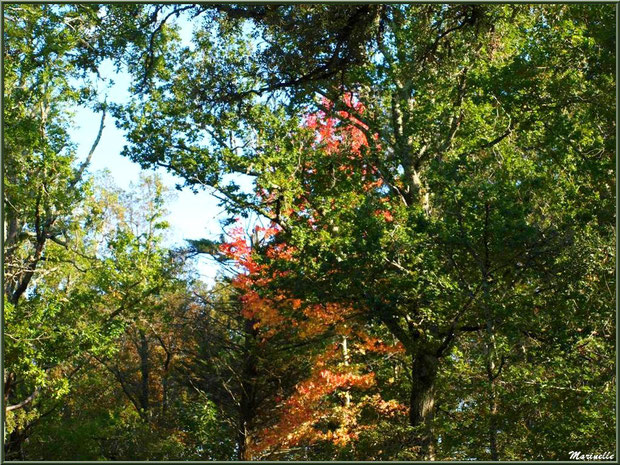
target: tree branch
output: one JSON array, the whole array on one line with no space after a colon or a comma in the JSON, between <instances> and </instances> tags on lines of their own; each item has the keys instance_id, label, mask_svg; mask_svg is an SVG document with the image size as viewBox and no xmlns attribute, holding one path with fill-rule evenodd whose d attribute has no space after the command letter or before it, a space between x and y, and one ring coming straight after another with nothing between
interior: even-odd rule
<instances>
[{"instance_id":1,"label":"tree branch","mask_svg":"<svg viewBox=\"0 0 620 465\"><path fill-rule=\"evenodd\" d=\"M102 114L98 132L94 142L88 154L86 159L80 165L74 178L69 185L69 189L73 188L81 179L85 170L89 165L92 159L92 157L100 141L105 124L104 126L106 114L106 104L105 100L102 109Z\"/></svg>"},{"instance_id":2,"label":"tree branch","mask_svg":"<svg viewBox=\"0 0 620 465\"><path fill-rule=\"evenodd\" d=\"M39 393L40 391L40 387L36 387L32 394L30 395L25 399L21 402L17 404L7 406L5 410L7 412L15 410L22 408L34 400Z\"/></svg>"}]
</instances>

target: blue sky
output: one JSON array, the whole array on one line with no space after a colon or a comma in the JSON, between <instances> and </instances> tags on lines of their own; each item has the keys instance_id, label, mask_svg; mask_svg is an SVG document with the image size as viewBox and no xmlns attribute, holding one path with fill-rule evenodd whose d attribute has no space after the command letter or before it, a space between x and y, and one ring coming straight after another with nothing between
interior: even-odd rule
<instances>
[{"instance_id":1,"label":"blue sky","mask_svg":"<svg viewBox=\"0 0 620 465\"><path fill-rule=\"evenodd\" d=\"M172 227L166 239L166 246L183 245L186 239L195 239L204 238L217 239L222 232L219 220L224 217L223 210L218 206L218 202L208 191L201 191L194 195L189 189L175 190L175 184L182 184L182 180L160 169L156 171L175 196L168 205L169 215L167 219ZM113 118L108 114L100 142L94 154L88 171L93 174L104 169L108 169L117 186L125 189L129 188L131 183L136 184L142 171L139 165L122 156L121 152L126 141L121 130L117 129ZM78 159L85 158L96 137L100 122L100 115L86 108L75 108L75 123L72 130L72 138L78 147ZM101 70L102 77L113 77L115 84L105 92L109 102L125 102L128 98L129 77L122 74L116 74L111 63L104 63ZM197 268L202 278L208 282L212 282L218 270L217 263L206 257L197 259Z\"/></svg>"},{"instance_id":2,"label":"blue sky","mask_svg":"<svg viewBox=\"0 0 620 465\"><path fill-rule=\"evenodd\" d=\"M172 175L163 169L156 170L175 197L167 206L170 213L167 219L171 226L165 245L171 247L185 245L186 239L196 239L207 238L215 240L223 233L220 221L226 217L224 210L218 206L218 200L208 191L202 190L195 194L188 189L176 190L175 185L184 183L182 179ZM116 128L114 119L108 114L99 145L94 153L89 170L92 174L107 169L118 187L126 189L138 181L142 170L139 165L122 156L121 152L126 142L123 132ZM101 116L86 108L75 108L75 124L71 135L78 148L78 158L84 159L92 145L98 132ZM131 80L128 74L116 71L112 62L108 60L102 64L99 71L102 77L115 81L113 86L102 83L99 87L101 101L106 95L108 102L125 103L131 98L128 90ZM196 259L196 269L204 281L212 284L220 268L216 261L203 256ZM177 21L182 44L191 46L194 25L181 16ZM231 178L245 191L252 186L252 178L238 175ZM242 223L247 231L254 223L265 223L253 215Z\"/></svg>"}]
</instances>

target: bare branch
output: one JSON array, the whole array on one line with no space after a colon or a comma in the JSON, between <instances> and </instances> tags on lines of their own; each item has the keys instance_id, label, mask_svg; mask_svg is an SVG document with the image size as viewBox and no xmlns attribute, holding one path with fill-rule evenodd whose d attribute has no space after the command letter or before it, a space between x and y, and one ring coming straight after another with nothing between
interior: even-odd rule
<instances>
[{"instance_id":1,"label":"bare branch","mask_svg":"<svg viewBox=\"0 0 620 465\"><path fill-rule=\"evenodd\" d=\"M86 159L82 163L79 168L74 178L70 183L69 188L74 187L81 179L85 170L89 165L92 159L92 157L100 141L104 127L104 125L106 114L106 103L104 102L103 106L101 119L99 129L97 135L93 144L88 154Z\"/></svg>"}]
</instances>

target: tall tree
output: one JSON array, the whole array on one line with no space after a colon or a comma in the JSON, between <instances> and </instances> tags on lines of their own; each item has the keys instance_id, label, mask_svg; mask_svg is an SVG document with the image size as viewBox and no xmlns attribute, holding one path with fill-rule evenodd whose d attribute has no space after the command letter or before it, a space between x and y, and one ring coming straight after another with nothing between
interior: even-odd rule
<instances>
[{"instance_id":1,"label":"tall tree","mask_svg":"<svg viewBox=\"0 0 620 465\"><path fill-rule=\"evenodd\" d=\"M92 25L94 53L70 53L54 65L81 71L115 50L134 76L131 101L111 106L129 140L124 153L144 167L161 166L182 177L191 189L210 188L232 216L256 213L272 224L262 241L238 237L220 246L210 241L194 241L196 248L234 261L237 274L211 298L196 296L208 309L199 317L181 374L205 402L204 419L219 408L237 439L203 455L308 459L496 459L566 458L566 438L585 450L589 444L613 445L614 209L614 10L608 5L185 5L110 6L100 9L30 8L43 45L78 20ZM50 260L37 248L42 236L48 244L60 210L78 227L69 206L81 205L56 172L82 174L61 151L66 138L58 127L42 138L16 103L10 108L14 169L7 171L8 200L18 197L18 147L28 147L46 181L24 196L7 223L10 291L5 298L12 320L18 322L26 302L43 310L63 284L33 278ZM154 368L158 343L168 355L161 328L146 328L153 315L128 325L121 351L129 364L123 373L106 354L96 354L124 385L142 425L159 400L152 387L163 372ZM134 289L127 266L145 257L140 236L121 228L112 242L99 282L108 300L100 303L96 294L74 301L102 310L95 321L130 295L159 305L161 296L148 283L162 283L160 270ZM8 50L10 90L19 89L19 49L37 59L15 27L18 46ZM175 20L183 15L197 23L190 44L182 43ZM206 438L216 421L188 421ZM37 382L28 381L13 398L26 397ZM15 349L33 348L25 332ZM105 32L117 28L129 32L106 39ZM40 341L34 344L36 354L48 353ZM199 413L180 408L178 413L193 418ZM66 18L54 26L46 17ZM54 95L40 91L42 103Z\"/></svg>"},{"instance_id":2,"label":"tall tree","mask_svg":"<svg viewBox=\"0 0 620 465\"><path fill-rule=\"evenodd\" d=\"M115 251L105 236L110 224L98 216L106 211L105 201L94 192L92 178L88 172L90 162L101 140L106 116L106 103L96 92L101 79L96 72L101 61L127 45L120 32L112 33L98 5L15 5L4 6L4 96L3 182L4 256L4 312L7 341L4 356L4 405L9 436L5 442L5 449L12 458L21 457L23 442L39 419L57 409L75 374L87 364L87 351L106 352L118 329L114 312L101 311L102 295L120 291L113 282L103 282L99 279L110 267ZM89 150L79 155L69 133L73 123L73 113L77 107L87 107L100 114L99 130Z\"/></svg>"},{"instance_id":3,"label":"tall tree","mask_svg":"<svg viewBox=\"0 0 620 465\"><path fill-rule=\"evenodd\" d=\"M193 47L179 48L178 59L142 88L127 110L124 123L130 142L125 154L145 165L161 165L185 177L188 185L209 185L221 193L231 210L252 209L279 223L295 253L282 267L290 273L279 282L301 296L360 306L370 321L378 321L400 340L411 359L410 425L417 431L410 442L420 457L433 458L437 440L433 432L436 382L443 362L464 332L484 330L489 413L486 430L492 459L500 458L497 442L497 384L503 365L498 339L530 329L505 302L516 298L524 308L543 307L542 313L557 314L551 298L566 292L568 283L556 279L564 251L575 246L574 236L596 222L609 234L613 212L609 200L613 198L613 105L606 95L612 95L613 11L607 6L357 5L341 9L328 6L249 6L195 7L193 14L202 15L215 34L196 33ZM299 122L314 109L322 110L332 137L323 138L324 148L318 150ZM222 181L228 172L255 175L258 190L254 196ZM362 149L337 131L337 126L363 137ZM582 210L596 198L604 199L591 215ZM598 185L594 192L579 187L581 182Z\"/></svg>"}]
</instances>

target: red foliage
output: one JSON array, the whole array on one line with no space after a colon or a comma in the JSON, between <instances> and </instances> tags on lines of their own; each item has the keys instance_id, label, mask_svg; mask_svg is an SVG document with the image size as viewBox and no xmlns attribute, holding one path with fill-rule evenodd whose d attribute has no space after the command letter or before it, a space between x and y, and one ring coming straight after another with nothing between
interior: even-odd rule
<instances>
[{"instance_id":1,"label":"red foliage","mask_svg":"<svg viewBox=\"0 0 620 465\"><path fill-rule=\"evenodd\" d=\"M253 273L259 270L259 267L252 257L252 250L247 240L246 240L244 231L241 226L236 226L229 232L232 238L230 242L225 242L220 245L220 251L227 257L235 261L239 265L248 273Z\"/></svg>"},{"instance_id":2,"label":"red foliage","mask_svg":"<svg viewBox=\"0 0 620 465\"><path fill-rule=\"evenodd\" d=\"M387 222L392 222L394 218L390 211L386 210L376 210L374 213L376 216L381 217Z\"/></svg>"},{"instance_id":3,"label":"red foliage","mask_svg":"<svg viewBox=\"0 0 620 465\"><path fill-rule=\"evenodd\" d=\"M338 171L351 175L357 172L361 173L365 180L364 191L379 187L383 184L383 180L373 178L377 173L376 167L368 164L362 157L364 148L369 147L368 132L369 127L354 115L361 116L365 110L364 106L352 93L348 92L343 95L341 103L350 110L333 111L334 103L324 98L322 102L322 107L329 111L333 116L329 116L325 111L319 111L307 116L305 122L306 127L315 131L315 141L314 150L320 150L329 156L337 155L345 159L338 164ZM317 172L311 164L307 164L306 169L307 174L316 174ZM376 144L378 140L378 134L373 134L372 138Z\"/></svg>"},{"instance_id":4,"label":"red foliage","mask_svg":"<svg viewBox=\"0 0 620 465\"><path fill-rule=\"evenodd\" d=\"M315 114L311 115L307 118L306 125L308 128L313 129L317 132L317 146L325 146L327 154L332 154L337 152L341 152L344 146L351 155L360 156L362 147L368 147L368 141L364 131L369 128L363 123L346 111L337 111L338 117L328 117L324 112L320 111ZM363 112L363 107L358 101L356 110ZM324 99L323 103L327 108L331 107L330 103ZM350 96L347 100L345 97L345 105L350 106ZM343 124L342 121L346 121L349 124Z\"/></svg>"},{"instance_id":5,"label":"red foliage","mask_svg":"<svg viewBox=\"0 0 620 465\"><path fill-rule=\"evenodd\" d=\"M370 426L358 424L361 408L371 406L379 415L388 416L406 413L406 408L395 401L384 401L379 394L360 396L359 392L372 388L375 383L375 373L360 373L359 365L349 364L349 355L343 357L338 344L334 344L327 350L315 357L310 377L297 384L292 395L286 399L277 398L279 414L277 423L255 436L249 452L256 458L278 447L289 447L303 442L330 441L341 447L358 437L359 433ZM241 292L242 315L252 321L264 340L280 331L294 329L300 338L308 339L324 333L330 328L335 329L335 334L349 338L351 354L357 357L401 354L405 348L399 343L391 345L358 329L354 330L354 323L348 323L355 310L348 306L328 302L317 304L292 298L283 292L264 298L255 290L268 283L278 274L255 260L255 254L241 227L231 229L231 241L221 245L220 251L240 266L242 271L232 282ZM364 114L364 106L349 92L343 96L342 103L351 110L332 112L334 103L324 99L322 105L333 117L322 111L309 115L304 126L315 131L315 142L312 148L317 155L337 158L338 169L346 175L361 174L363 192L381 188L383 183L377 168L365 160L365 148L369 146L367 126L355 116ZM257 228L257 232L269 244L264 249L265 256L272 260L295 260L296 250L287 244L270 241L282 231L273 224L270 228ZM282 209L281 214L305 219L312 228L320 227L320 220L311 209L308 199L301 195L295 200L293 208ZM386 205L373 213L387 222L394 222L394 217ZM315 165L307 162L303 167L308 179L318 175ZM268 204L276 199L276 194L262 189L260 195ZM373 134L374 143L379 138ZM388 200L380 197L381 202Z\"/></svg>"},{"instance_id":6,"label":"red foliage","mask_svg":"<svg viewBox=\"0 0 620 465\"><path fill-rule=\"evenodd\" d=\"M264 266L258 264L253 256L254 252L241 226L236 226L230 231L231 241L220 244L220 251L227 257L232 260L241 268L242 272L236 275L231 284L240 291L241 313L244 318L254 321L254 328L260 330L263 339L267 339L278 331L278 328L286 322L286 318L278 311L279 303L285 298L281 295L269 298L261 297L256 290L257 285L266 283L261 273L265 270ZM273 225L267 228L257 226L254 231L266 241L277 234L280 229Z\"/></svg>"}]
</instances>

